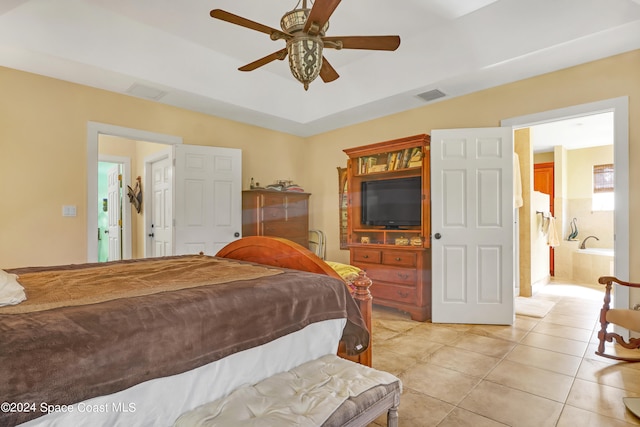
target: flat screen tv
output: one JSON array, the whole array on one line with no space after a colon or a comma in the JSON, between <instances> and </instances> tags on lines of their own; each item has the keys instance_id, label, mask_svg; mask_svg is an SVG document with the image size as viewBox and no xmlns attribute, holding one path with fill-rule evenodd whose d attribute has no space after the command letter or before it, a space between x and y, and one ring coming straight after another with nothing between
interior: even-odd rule
<instances>
[{"instance_id":1,"label":"flat screen tv","mask_svg":"<svg viewBox=\"0 0 640 427\"><path fill-rule=\"evenodd\" d=\"M383 226L390 229L421 225L422 194L421 189L421 177L390 179L371 181L362 181L361 188L362 216L361 221L363 225L378 226Z\"/></svg>"}]
</instances>

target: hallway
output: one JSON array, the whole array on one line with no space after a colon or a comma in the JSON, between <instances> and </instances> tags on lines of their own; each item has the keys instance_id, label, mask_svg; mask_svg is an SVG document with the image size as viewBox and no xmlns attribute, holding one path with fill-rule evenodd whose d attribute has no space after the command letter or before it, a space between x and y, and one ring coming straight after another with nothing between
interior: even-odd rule
<instances>
[{"instance_id":1,"label":"hallway","mask_svg":"<svg viewBox=\"0 0 640 427\"><path fill-rule=\"evenodd\" d=\"M514 326L433 324L412 321L407 314L375 305L373 315L373 367L393 373L404 382L399 413L399 426L478 427L509 426L569 426L596 427L640 425L640 421L627 411L622 401L624 396L640 396L640 364L619 363L596 355L599 310L602 305L604 287L553 281L532 297L555 302L544 318L517 315ZM374 425L385 425L386 420L381 416Z\"/></svg>"}]
</instances>

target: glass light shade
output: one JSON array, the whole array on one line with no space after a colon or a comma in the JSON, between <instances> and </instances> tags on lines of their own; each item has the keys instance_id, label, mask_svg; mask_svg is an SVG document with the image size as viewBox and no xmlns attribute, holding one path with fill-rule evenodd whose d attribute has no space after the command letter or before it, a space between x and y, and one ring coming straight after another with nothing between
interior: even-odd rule
<instances>
[{"instance_id":1,"label":"glass light shade","mask_svg":"<svg viewBox=\"0 0 640 427\"><path fill-rule=\"evenodd\" d=\"M319 75L322 65L322 55L323 45L322 41L319 37L305 36L297 36L287 42L289 65L293 76L304 85L306 91L310 83Z\"/></svg>"},{"instance_id":2,"label":"glass light shade","mask_svg":"<svg viewBox=\"0 0 640 427\"><path fill-rule=\"evenodd\" d=\"M308 16L311 9L295 9L291 11L286 13L281 19L280 25L283 31L290 34L294 34L297 32L302 31L304 27ZM319 35L323 36L326 32L329 26L328 20L321 30Z\"/></svg>"}]
</instances>

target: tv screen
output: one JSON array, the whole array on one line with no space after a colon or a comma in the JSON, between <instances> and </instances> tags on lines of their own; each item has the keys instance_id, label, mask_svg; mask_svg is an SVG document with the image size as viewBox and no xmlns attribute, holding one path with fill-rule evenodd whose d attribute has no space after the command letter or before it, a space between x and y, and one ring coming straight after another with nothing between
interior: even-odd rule
<instances>
[{"instance_id":1,"label":"tv screen","mask_svg":"<svg viewBox=\"0 0 640 427\"><path fill-rule=\"evenodd\" d=\"M382 226L389 228L398 228L406 226L421 226L421 210L422 204L421 177L404 178L361 182L362 216L361 221L363 225Z\"/></svg>"}]
</instances>

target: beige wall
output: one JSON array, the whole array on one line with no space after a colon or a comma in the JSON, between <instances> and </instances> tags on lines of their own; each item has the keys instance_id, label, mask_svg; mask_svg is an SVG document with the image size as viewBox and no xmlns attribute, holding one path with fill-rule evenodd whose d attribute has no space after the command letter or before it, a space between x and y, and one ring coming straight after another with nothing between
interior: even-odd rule
<instances>
[{"instance_id":1,"label":"beige wall","mask_svg":"<svg viewBox=\"0 0 640 427\"><path fill-rule=\"evenodd\" d=\"M243 153L243 186L248 188L250 176L254 176L262 183L270 183L277 179L292 179L302 186L309 187L308 171L309 163L304 139L289 135L131 97L0 67L0 184L1 205L0 212L0 266L7 268L31 265L50 265L85 262L87 258L87 188L86 184L87 122L91 121L161 133L182 136L185 144L241 148ZM77 205L77 217L62 217L62 205Z\"/></svg>"},{"instance_id":2,"label":"beige wall","mask_svg":"<svg viewBox=\"0 0 640 427\"><path fill-rule=\"evenodd\" d=\"M640 115L640 50L520 81L415 109L309 138L311 155L316 166L312 176L312 188L314 200L324 202L321 206L313 205L314 211L312 226L328 231L327 259L348 260L348 252L338 250L337 234L338 219L334 211L337 187L335 167L346 164L346 156L339 152L345 148L421 133L431 133L432 129L500 126L500 120L623 96L629 96L629 146L630 164L640 160L640 121L632 119ZM630 221L630 259L636 259L640 254L640 229L636 222ZM630 209L636 216L640 214L640 193L630 191ZM630 185L640 180L640 169L630 167ZM640 281L640 263L631 263L631 277Z\"/></svg>"},{"instance_id":3,"label":"beige wall","mask_svg":"<svg viewBox=\"0 0 640 427\"><path fill-rule=\"evenodd\" d=\"M264 184L280 178L293 179L311 192L311 227L326 231L328 239L327 259L348 261L348 252L338 250L337 176L336 167L346 165L345 148L447 128L499 126L502 119L622 96L629 96L630 117L640 117L640 50L425 106L305 139L138 99L0 67L0 185L3 207L0 211L0 264L5 267L83 262L86 258L86 122L92 121L180 136L189 144L239 148L243 150L243 186L247 187L251 175ZM640 121L630 120L630 163L640 159ZM636 259L640 250L640 228L631 221L631 259ZM62 204L75 204L78 208L77 218L61 218ZM640 211L640 194L630 193L630 210L637 215ZM630 183L639 181L640 169L630 167ZM631 276L640 279L640 264L631 264Z\"/></svg>"}]
</instances>

